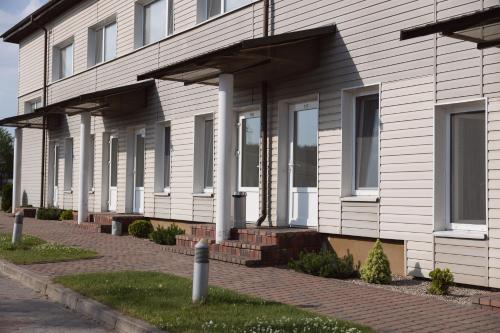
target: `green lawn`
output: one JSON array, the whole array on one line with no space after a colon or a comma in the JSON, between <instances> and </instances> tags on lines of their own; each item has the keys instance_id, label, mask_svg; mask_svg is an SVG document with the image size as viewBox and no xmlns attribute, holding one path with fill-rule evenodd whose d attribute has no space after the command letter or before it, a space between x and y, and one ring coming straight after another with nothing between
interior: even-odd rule
<instances>
[{"instance_id":1,"label":"green lawn","mask_svg":"<svg viewBox=\"0 0 500 333\"><path fill-rule=\"evenodd\" d=\"M160 273L148 272L118 272L114 273L95 273L58 277L54 281L63 285L131 316L142 319L161 329L165 329L172 333L217 332L230 333L263 332L283 333L294 332L299 333L306 332L313 333L318 332L351 333L374 332L367 328L347 322L324 318L291 306L250 297L220 288L210 287L208 300L204 304L192 305L191 300L191 280Z\"/></svg>"},{"instance_id":2,"label":"green lawn","mask_svg":"<svg viewBox=\"0 0 500 333\"><path fill-rule=\"evenodd\" d=\"M0 233L0 257L9 261L15 264L28 264L54 262L85 259L95 258L99 256L96 252L84 249L66 246L47 242L39 238L28 235L23 235L21 242L14 247L11 244L11 234Z\"/></svg>"}]
</instances>

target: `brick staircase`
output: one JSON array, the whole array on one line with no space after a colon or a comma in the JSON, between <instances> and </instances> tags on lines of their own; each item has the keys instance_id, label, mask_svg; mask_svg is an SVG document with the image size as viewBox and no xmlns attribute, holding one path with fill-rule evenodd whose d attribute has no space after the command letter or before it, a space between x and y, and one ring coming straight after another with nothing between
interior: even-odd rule
<instances>
[{"instance_id":1,"label":"brick staircase","mask_svg":"<svg viewBox=\"0 0 500 333\"><path fill-rule=\"evenodd\" d=\"M174 252L194 255L194 247L198 241L204 238L208 239L210 251L210 259L217 260L239 264L247 266L269 266L286 264L291 258L296 258L301 251L317 251L320 249L324 239L322 235L318 232L306 229L280 228L263 228L231 229L231 239L224 241L219 244L215 244L215 225L193 225L191 235L180 235L176 237L176 246L172 249Z\"/></svg>"}]
</instances>

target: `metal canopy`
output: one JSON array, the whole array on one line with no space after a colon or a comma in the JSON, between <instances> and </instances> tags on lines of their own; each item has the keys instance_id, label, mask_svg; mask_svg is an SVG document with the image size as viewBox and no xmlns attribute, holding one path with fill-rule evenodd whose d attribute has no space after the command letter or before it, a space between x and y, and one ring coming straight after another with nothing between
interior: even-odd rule
<instances>
[{"instance_id":1,"label":"metal canopy","mask_svg":"<svg viewBox=\"0 0 500 333\"><path fill-rule=\"evenodd\" d=\"M108 111L127 109L127 106L132 107L140 107L134 101L142 101L144 105L147 98L141 99L136 97L139 92L145 92L148 87L154 86L154 80L148 80L133 84L99 91L85 94L56 103L34 110L34 112L11 117L0 120L0 126L26 128L36 128L38 129L49 128L51 124L55 125L62 115L76 115L85 112L89 112L94 116L101 116ZM129 103L122 103L124 98L134 100ZM46 118L45 124L44 117Z\"/></svg>"},{"instance_id":2,"label":"metal canopy","mask_svg":"<svg viewBox=\"0 0 500 333\"><path fill-rule=\"evenodd\" d=\"M452 18L421 26L403 30L400 33L400 39L405 40L437 33L441 33L442 35L476 43L478 49L483 49L491 47L500 47L500 6L495 6L484 10Z\"/></svg>"},{"instance_id":3,"label":"metal canopy","mask_svg":"<svg viewBox=\"0 0 500 333\"><path fill-rule=\"evenodd\" d=\"M251 86L263 81L270 81L310 70L319 64L319 51L321 38L336 33L336 25L330 25L317 28L246 40L237 43L224 48L206 53L138 76L138 80L149 79L159 79L183 82L187 85L194 83L212 85L218 85L218 78L220 74L236 74L235 86L239 87L246 86Z\"/></svg>"}]
</instances>

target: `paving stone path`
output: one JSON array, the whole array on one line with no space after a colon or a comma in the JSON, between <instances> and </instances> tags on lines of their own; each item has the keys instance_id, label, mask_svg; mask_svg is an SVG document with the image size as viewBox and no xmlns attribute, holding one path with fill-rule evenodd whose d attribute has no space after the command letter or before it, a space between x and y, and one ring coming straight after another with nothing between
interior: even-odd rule
<instances>
[{"instance_id":1,"label":"paving stone path","mask_svg":"<svg viewBox=\"0 0 500 333\"><path fill-rule=\"evenodd\" d=\"M99 333L110 332L100 326L96 323L65 308L61 305L47 300L39 294L17 282L10 279L0 274L0 333L12 333L16 332L29 333Z\"/></svg>"},{"instance_id":2,"label":"paving stone path","mask_svg":"<svg viewBox=\"0 0 500 333\"><path fill-rule=\"evenodd\" d=\"M219 286L266 299L293 305L318 313L367 325L380 332L451 332L500 332L500 313L489 311L466 305L453 304L420 296L409 295L383 289L357 285L339 280L319 278L284 269L268 267L260 268L250 268L228 263L212 261L210 265L210 284ZM132 270L159 271L187 277L192 275L193 257L167 252L163 247L149 241L128 237L114 237L110 235L93 233L73 226L51 221L42 221L26 218L24 228L25 232L47 240L96 250L103 256L98 259L58 263L29 265L25 267L47 276L54 276L87 272ZM0 217L0 230L11 232L13 218L3 213Z\"/></svg>"}]
</instances>

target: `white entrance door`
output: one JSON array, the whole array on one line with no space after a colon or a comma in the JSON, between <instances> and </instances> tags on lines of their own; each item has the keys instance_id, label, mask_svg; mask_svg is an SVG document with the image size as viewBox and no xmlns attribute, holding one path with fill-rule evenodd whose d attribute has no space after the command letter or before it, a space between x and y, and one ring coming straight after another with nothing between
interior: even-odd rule
<instances>
[{"instance_id":1,"label":"white entrance door","mask_svg":"<svg viewBox=\"0 0 500 333\"><path fill-rule=\"evenodd\" d=\"M145 159L145 129L141 129L136 131L135 132L134 166L134 188L133 211L135 213L144 213L144 175L145 167L144 169Z\"/></svg>"},{"instance_id":2,"label":"white entrance door","mask_svg":"<svg viewBox=\"0 0 500 333\"><path fill-rule=\"evenodd\" d=\"M316 102L305 103L290 105L289 110L289 212L289 224L293 226L304 227L317 227L318 223L317 169L318 114L318 106Z\"/></svg>"},{"instance_id":3,"label":"white entrance door","mask_svg":"<svg viewBox=\"0 0 500 333\"><path fill-rule=\"evenodd\" d=\"M53 162L52 160L53 166L53 198L52 203L54 207L58 207L58 187L59 167L59 159L58 161L59 155L59 146L55 144L54 148L53 157Z\"/></svg>"},{"instance_id":4,"label":"white entrance door","mask_svg":"<svg viewBox=\"0 0 500 333\"><path fill-rule=\"evenodd\" d=\"M246 203L246 219L247 223L255 223L259 217L259 168L260 134L260 114L256 112L243 113L239 118L238 141L238 191L247 192Z\"/></svg>"},{"instance_id":5,"label":"white entrance door","mask_svg":"<svg viewBox=\"0 0 500 333\"><path fill-rule=\"evenodd\" d=\"M109 159L108 163L109 165L109 191L108 206L108 210L112 212L116 211L117 199L117 187L118 165L118 138L111 136L109 142Z\"/></svg>"}]
</instances>

